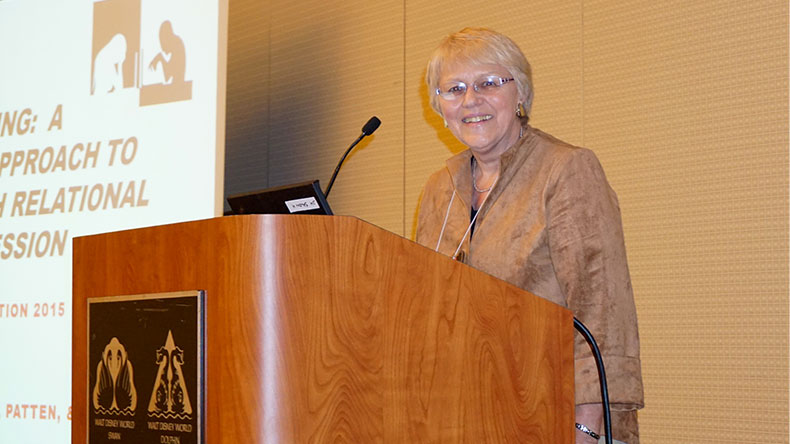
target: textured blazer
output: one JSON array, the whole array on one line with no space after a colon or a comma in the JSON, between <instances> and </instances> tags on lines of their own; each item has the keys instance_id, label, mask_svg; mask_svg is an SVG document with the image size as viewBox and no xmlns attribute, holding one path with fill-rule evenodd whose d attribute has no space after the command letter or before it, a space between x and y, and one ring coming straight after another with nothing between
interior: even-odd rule
<instances>
[{"instance_id":1,"label":"textured blazer","mask_svg":"<svg viewBox=\"0 0 790 444\"><path fill-rule=\"evenodd\" d=\"M591 330L602 352L607 374L610 401L615 419L613 437L630 443L638 441L635 410L644 406L636 312L627 263L618 199L607 181L602 168L592 151L572 146L527 125L524 136L501 156L500 175L478 212L472 237L466 233L470 223L472 191L471 152L467 150L448 159L445 167L432 175L425 186L419 212L416 239L418 243L450 256L454 255L467 264L567 308ZM574 344L576 404L601 402L597 370L589 347L578 333Z\"/></svg>"}]
</instances>

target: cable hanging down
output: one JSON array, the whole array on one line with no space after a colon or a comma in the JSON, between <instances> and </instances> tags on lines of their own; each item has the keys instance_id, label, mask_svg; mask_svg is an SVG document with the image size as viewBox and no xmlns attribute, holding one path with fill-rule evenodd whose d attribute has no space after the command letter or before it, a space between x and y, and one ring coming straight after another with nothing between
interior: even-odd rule
<instances>
[{"instance_id":1,"label":"cable hanging down","mask_svg":"<svg viewBox=\"0 0 790 444\"><path fill-rule=\"evenodd\" d=\"M600 387L603 409L604 431L604 437L606 444L612 444L611 421L611 413L609 403L608 389L603 360L596 342L590 331L574 316L574 326L586 340L590 347L595 360L599 376Z\"/></svg>"}]
</instances>

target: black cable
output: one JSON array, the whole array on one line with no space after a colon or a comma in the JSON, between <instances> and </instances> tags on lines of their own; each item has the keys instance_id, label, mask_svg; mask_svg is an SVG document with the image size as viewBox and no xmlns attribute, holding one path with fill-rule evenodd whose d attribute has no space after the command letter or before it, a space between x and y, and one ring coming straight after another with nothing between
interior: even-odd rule
<instances>
[{"instance_id":1,"label":"black cable","mask_svg":"<svg viewBox=\"0 0 790 444\"><path fill-rule=\"evenodd\" d=\"M599 376L600 385L603 409L604 428L605 440L606 444L612 444L611 421L611 415L609 403L608 389L603 360L596 342L590 331L578 319L574 317L574 326L582 335L589 344L595 360Z\"/></svg>"}]
</instances>

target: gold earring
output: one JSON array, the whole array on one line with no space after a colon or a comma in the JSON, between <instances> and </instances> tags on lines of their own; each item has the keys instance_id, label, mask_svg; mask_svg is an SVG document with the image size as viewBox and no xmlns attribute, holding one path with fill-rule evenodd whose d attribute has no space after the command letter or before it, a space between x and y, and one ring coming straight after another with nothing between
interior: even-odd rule
<instances>
[{"instance_id":1,"label":"gold earring","mask_svg":"<svg viewBox=\"0 0 790 444\"><path fill-rule=\"evenodd\" d=\"M447 128L448 126L448 121L447 123L446 119L444 119L444 127Z\"/></svg>"},{"instance_id":2,"label":"gold earring","mask_svg":"<svg viewBox=\"0 0 790 444\"><path fill-rule=\"evenodd\" d=\"M527 113L525 108L523 104L519 101L516 108L516 116L520 118L526 117Z\"/></svg>"}]
</instances>

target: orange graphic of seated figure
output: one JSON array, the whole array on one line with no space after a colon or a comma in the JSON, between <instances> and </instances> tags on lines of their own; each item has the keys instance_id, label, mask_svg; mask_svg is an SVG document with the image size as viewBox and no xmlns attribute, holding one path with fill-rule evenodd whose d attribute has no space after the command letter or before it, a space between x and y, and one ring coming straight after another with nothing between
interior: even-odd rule
<instances>
[{"instance_id":1,"label":"orange graphic of seated figure","mask_svg":"<svg viewBox=\"0 0 790 444\"><path fill-rule=\"evenodd\" d=\"M142 87L140 93L140 105L143 106L191 99L192 81L185 81L186 61L186 53L184 44L181 38L175 34L170 21L165 21L160 25L159 38L162 51L155 56L148 66L150 70L156 70L160 64L164 74L164 83L147 85Z\"/></svg>"}]
</instances>

